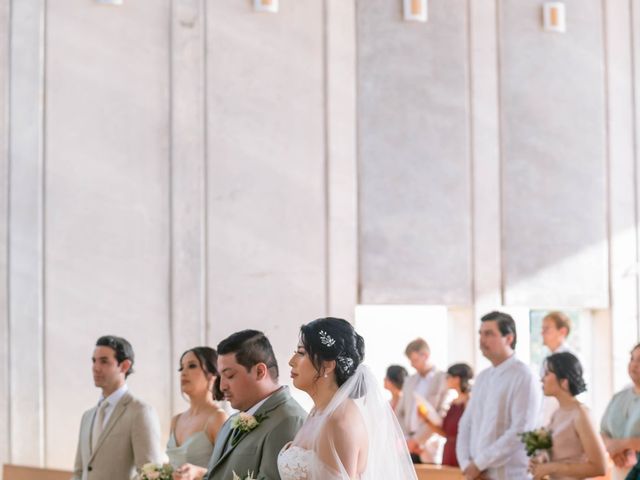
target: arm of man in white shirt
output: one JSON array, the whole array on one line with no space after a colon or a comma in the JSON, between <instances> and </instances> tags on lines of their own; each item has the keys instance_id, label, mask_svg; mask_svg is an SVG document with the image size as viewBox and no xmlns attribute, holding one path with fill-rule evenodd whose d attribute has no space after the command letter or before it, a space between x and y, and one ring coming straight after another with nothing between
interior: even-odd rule
<instances>
[{"instance_id":1,"label":"arm of man in white shirt","mask_svg":"<svg viewBox=\"0 0 640 480\"><path fill-rule=\"evenodd\" d=\"M490 467L496 468L505 465L515 453L524 448L518 434L534 428L537 424L540 413L541 397L541 389L539 384L532 375L522 375L512 384L510 389L511 401L508 406L511 423L504 433L491 444L486 445L478 456L473 459L476 466L482 471Z\"/></svg>"},{"instance_id":2,"label":"arm of man in white shirt","mask_svg":"<svg viewBox=\"0 0 640 480\"><path fill-rule=\"evenodd\" d=\"M459 422L456 444L456 454L458 462L462 471L465 471L472 461L470 453L471 423L474 413L474 409L475 403L472 395Z\"/></svg>"}]
</instances>

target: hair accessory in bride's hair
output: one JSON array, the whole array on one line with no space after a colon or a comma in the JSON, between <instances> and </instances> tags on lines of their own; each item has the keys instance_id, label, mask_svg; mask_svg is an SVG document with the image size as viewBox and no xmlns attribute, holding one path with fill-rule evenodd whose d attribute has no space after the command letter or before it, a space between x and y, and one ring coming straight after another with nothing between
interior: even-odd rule
<instances>
[{"instance_id":1,"label":"hair accessory in bride's hair","mask_svg":"<svg viewBox=\"0 0 640 480\"><path fill-rule=\"evenodd\" d=\"M337 357L337 363L339 367L343 372L348 373L350 371L354 364L354 360L350 357L342 356L343 355Z\"/></svg>"},{"instance_id":2,"label":"hair accessory in bride's hair","mask_svg":"<svg viewBox=\"0 0 640 480\"><path fill-rule=\"evenodd\" d=\"M333 347L335 344L335 339L325 332L324 330L320 330L318 333L322 344L328 347Z\"/></svg>"}]
</instances>

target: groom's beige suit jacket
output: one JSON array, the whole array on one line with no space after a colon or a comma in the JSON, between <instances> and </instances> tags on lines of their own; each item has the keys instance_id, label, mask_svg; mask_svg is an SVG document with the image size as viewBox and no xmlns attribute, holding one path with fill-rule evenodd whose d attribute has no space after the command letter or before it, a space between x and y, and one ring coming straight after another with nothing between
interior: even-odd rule
<instances>
[{"instance_id":1,"label":"groom's beige suit jacket","mask_svg":"<svg viewBox=\"0 0 640 480\"><path fill-rule=\"evenodd\" d=\"M204 480L232 480L234 472L243 478L251 471L257 480L280 480L277 464L277 457L284 445L292 440L304 422L307 414L302 408L291 396L287 387L283 387L268 398L262 406L255 412L255 417L263 417L258 426L253 430L240 436L239 440L232 445L231 436L235 415L229 418L218 434L212 456Z\"/></svg>"},{"instance_id":2,"label":"groom's beige suit jacket","mask_svg":"<svg viewBox=\"0 0 640 480\"><path fill-rule=\"evenodd\" d=\"M161 446L159 421L154 409L127 391L116 405L93 450L91 446L91 435L98 406L85 412L82 417L75 465L72 480L128 480L134 478L137 468L147 463L162 463L164 456Z\"/></svg>"}]
</instances>

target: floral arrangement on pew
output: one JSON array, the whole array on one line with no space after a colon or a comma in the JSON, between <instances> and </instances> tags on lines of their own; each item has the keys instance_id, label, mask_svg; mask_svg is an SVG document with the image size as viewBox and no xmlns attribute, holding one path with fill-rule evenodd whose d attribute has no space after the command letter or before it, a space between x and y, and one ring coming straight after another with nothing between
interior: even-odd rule
<instances>
[{"instance_id":1,"label":"floral arrangement on pew","mask_svg":"<svg viewBox=\"0 0 640 480\"><path fill-rule=\"evenodd\" d=\"M546 463L550 461L550 451L553 445L552 432L545 428L540 428L538 429L525 432L519 434L522 442L524 443L527 455L530 457L532 462L539 463ZM544 476L544 480L549 479L549 476Z\"/></svg>"},{"instance_id":2,"label":"floral arrangement on pew","mask_svg":"<svg viewBox=\"0 0 640 480\"><path fill-rule=\"evenodd\" d=\"M247 472L247 476L245 477L241 477L236 474L234 470L233 473L233 480L256 480L255 476L254 478L253 476L253 472Z\"/></svg>"},{"instance_id":3,"label":"floral arrangement on pew","mask_svg":"<svg viewBox=\"0 0 640 480\"><path fill-rule=\"evenodd\" d=\"M146 463L139 471L136 480L172 480L173 468L169 463L163 464Z\"/></svg>"}]
</instances>

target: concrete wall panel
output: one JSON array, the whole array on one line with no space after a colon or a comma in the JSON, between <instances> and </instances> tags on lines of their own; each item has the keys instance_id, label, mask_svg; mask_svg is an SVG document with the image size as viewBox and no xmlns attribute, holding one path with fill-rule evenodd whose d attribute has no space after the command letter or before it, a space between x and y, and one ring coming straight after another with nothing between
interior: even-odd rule
<instances>
[{"instance_id":1,"label":"concrete wall panel","mask_svg":"<svg viewBox=\"0 0 640 480\"><path fill-rule=\"evenodd\" d=\"M538 1L502 0L499 15L501 130L502 140L502 170L503 254L505 303L514 305L607 307L609 301L608 294L606 119L602 1L597 0L569 0L565 2L567 13L567 33L544 32L541 23L541 5Z\"/></svg>"},{"instance_id":2,"label":"concrete wall panel","mask_svg":"<svg viewBox=\"0 0 640 480\"><path fill-rule=\"evenodd\" d=\"M322 3L315 0L299 0L294 2L281 2L278 14L257 14L244 2L215 2L208 4L207 75L208 109L208 315L210 342L214 344L234 331L245 328L263 329L271 338L283 371L287 371L286 362L296 343L300 324L326 314L326 218L324 132L323 14Z\"/></svg>"},{"instance_id":3,"label":"concrete wall panel","mask_svg":"<svg viewBox=\"0 0 640 480\"><path fill-rule=\"evenodd\" d=\"M93 385L90 360L97 337L109 333L127 337L136 351L136 372L129 381L132 390L156 407L166 433L170 414L170 376L175 374L175 365L169 357L169 250L169 111L170 5L168 0L127 1L120 8L80 1L48 3L46 155L46 306L47 464L53 467L69 468L73 462L81 413L97 402L100 393Z\"/></svg>"},{"instance_id":4,"label":"concrete wall panel","mask_svg":"<svg viewBox=\"0 0 640 480\"><path fill-rule=\"evenodd\" d=\"M358 94L361 303L406 303L467 305L471 303L471 185L469 117L468 14L465 0L434 0L429 2L430 14L428 23L402 22L400 3L381 0L357 1L358 61Z\"/></svg>"}]
</instances>

